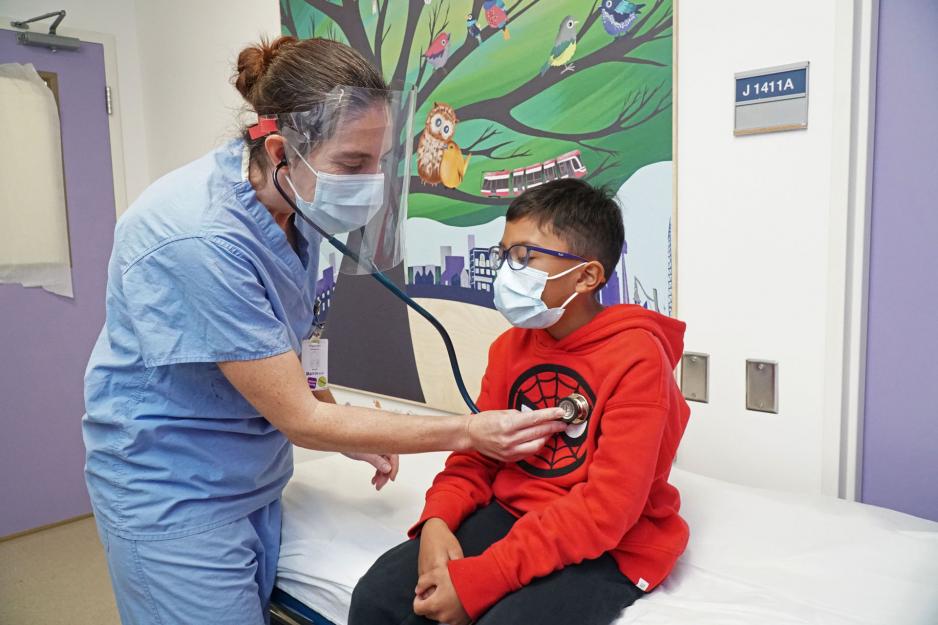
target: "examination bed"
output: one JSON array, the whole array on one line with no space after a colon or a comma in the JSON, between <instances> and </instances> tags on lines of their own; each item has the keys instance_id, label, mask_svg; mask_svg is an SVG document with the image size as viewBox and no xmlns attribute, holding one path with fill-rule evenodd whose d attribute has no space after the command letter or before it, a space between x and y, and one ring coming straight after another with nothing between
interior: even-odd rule
<instances>
[{"instance_id":1,"label":"examination bed","mask_svg":"<svg viewBox=\"0 0 938 625\"><path fill-rule=\"evenodd\" d=\"M690 546L665 584L626 610L615 625L874 625L938 625L938 523L875 507L828 498L800 496L736 485L674 468L671 480L682 492L682 513L691 527ZM277 587L271 609L273 623L295 625L346 625L351 593L358 579L380 554L403 540L406 529L419 517L426 489L443 463L445 453L402 457L399 479L377 494L370 483L371 467L333 453L299 463L284 495L284 517Z\"/></svg>"}]
</instances>

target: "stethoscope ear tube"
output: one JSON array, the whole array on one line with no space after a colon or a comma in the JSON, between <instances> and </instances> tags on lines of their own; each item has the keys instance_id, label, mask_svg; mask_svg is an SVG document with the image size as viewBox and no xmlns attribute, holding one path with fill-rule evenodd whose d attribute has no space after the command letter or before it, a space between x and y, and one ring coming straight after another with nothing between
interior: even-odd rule
<instances>
[{"instance_id":1,"label":"stethoscope ear tube","mask_svg":"<svg viewBox=\"0 0 938 625\"><path fill-rule=\"evenodd\" d=\"M372 264L371 276L404 303L427 320L438 332L444 343L450 363L456 385L463 400L472 413L480 413L467 390L461 374L454 346L451 339L443 325L430 313L411 298L376 267ZM278 164L272 177L274 186L287 203L292 207L295 213L312 227L336 249L345 256L357 263L362 264L359 256L340 241L325 231L311 219L299 211L295 203L283 189L278 180L280 170L288 163L284 160Z\"/></svg>"}]
</instances>

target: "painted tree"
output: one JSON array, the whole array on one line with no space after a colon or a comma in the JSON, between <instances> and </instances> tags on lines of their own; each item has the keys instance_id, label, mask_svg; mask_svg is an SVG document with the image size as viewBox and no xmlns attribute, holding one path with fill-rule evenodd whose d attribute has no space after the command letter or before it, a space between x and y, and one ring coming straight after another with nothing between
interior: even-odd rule
<instances>
[{"instance_id":1,"label":"painted tree","mask_svg":"<svg viewBox=\"0 0 938 625\"><path fill-rule=\"evenodd\" d=\"M471 161L463 182L456 188L426 185L415 174L409 181L408 217L425 217L449 226L472 227L504 215L508 200L480 194L484 172L522 168L575 149L580 150L590 182L618 187L642 166L671 159L672 33L673 21L672 0L649 0L645 5L614 0L281 0L282 32L302 38L325 37L348 43L379 69L394 88L412 87L416 92L416 112L412 137L401 136L399 150L410 140L415 148L429 110L439 101L452 106L459 121L454 139ZM332 379L341 384L423 401L411 340L411 331L406 309L367 277L343 276L326 333L345 347L331 356ZM573 18L576 48L567 59L556 44L560 27ZM504 5L500 27L487 25L486 7ZM433 58L431 46L448 32L448 56ZM626 13L619 30L608 18L617 11ZM390 277L403 284L404 267L390 271ZM469 32L468 15L477 20L478 33ZM367 359L355 346L370 345Z\"/></svg>"},{"instance_id":2,"label":"painted tree","mask_svg":"<svg viewBox=\"0 0 938 625\"><path fill-rule=\"evenodd\" d=\"M383 73L393 87L414 86L416 93L415 143L429 108L438 100L454 107L460 125L456 137L464 153L473 157L465 182L456 189L426 186L415 176L411 183L410 214L462 226L485 222L504 212L505 199L480 195L482 172L518 168L575 148L580 149L592 182L620 184L641 166L670 158L671 63L672 9L670 0L634 6L638 9L624 35L614 36L605 28L604 17L621 1L593 0L591 6L577 1L508 0L504 8L512 38L505 40L499 30L486 26L482 0L334 0L282 0L283 32L300 37L323 36L342 40L358 50ZM554 66L540 74L550 54L560 24L569 15L577 19L576 50L572 57L573 72ZM442 33L451 33L449 57L441 70L432 67L424 53ZM478 39L467 32L466 15L478 18L481 33Z\"/></svg>"}]
</instances>

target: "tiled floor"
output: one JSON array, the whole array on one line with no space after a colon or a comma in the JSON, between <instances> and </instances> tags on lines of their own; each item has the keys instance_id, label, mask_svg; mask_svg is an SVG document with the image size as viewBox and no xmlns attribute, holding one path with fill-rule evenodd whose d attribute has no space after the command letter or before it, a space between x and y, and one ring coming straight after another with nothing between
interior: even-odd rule
<instances>
[{"instance_id":1,"label":"tiled floor","mask_svg":"<svg viewBox=\"0 0 938 625\"><path fill-rule=\"evenodd\" d=\"M96 532L94 519L88 518L0 543L0 623L6 625L120 625L108 574L104 553Z\"/></svg>"}]
</instances>

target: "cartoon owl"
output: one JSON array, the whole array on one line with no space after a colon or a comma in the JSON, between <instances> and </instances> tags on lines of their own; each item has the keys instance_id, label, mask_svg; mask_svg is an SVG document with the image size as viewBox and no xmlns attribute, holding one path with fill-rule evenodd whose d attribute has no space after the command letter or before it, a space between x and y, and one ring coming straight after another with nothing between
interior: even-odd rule
<instances>
[{"instance_id":1,"label":"cartoon owl","mask_svg":"<svg viewBox=\"0 0 938 625\"><path fill-rule=\"evenodd\" d=\"M419 139L417 149L417 167L418 175L424 183L434 186L441 182L440 167L445 151L454 134L458 121L453 108L445 103L435 102L433 107L428 114L425 127Z\"/></svg>"}]
</instances>

